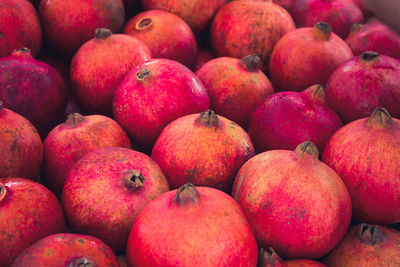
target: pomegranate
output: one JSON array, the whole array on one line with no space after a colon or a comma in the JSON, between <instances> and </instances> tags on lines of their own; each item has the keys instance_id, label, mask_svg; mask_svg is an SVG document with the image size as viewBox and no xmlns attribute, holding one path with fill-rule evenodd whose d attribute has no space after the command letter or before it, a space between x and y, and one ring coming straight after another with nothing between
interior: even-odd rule
<instances>
[{"instance_id":1,"label":"pomegranate","mask_svg":"<svg viewBox=\"0 0 400 267\"><path fill-rule=\"evenodd\" d=\"M297 0L272 0L275 3L281 6L286 9L290 14L293 8L296 3ZM250 1L259 1L270 2L271 0L247 0Z\"/></svg>"},{"instance_id":2,"label":"pomegranate","mask_svg":"<svg viewBox=\"0 0 400 267\"><path fill-rule=\"evenodd\" d=\"M400 232L388 226L380 225L372 225L363 223L361 224L352 226L342 242L325 257L323 262L329 266L346 266L350 267L367 266L377 266L396 267L400 265Z\"/></svg>"},{"instance_id":3,"label":"pomegranate","mask_svg":"<svg viewBox=\"0 0 400 267\"><path fill-rule=\"evenodd\" d=\"M363 13L365 17L368 17L372 15L373 14L372 12L366 3L366 1L364 0L347 0L350 1L354 2L355 5L360 8L360 9Z\"/></svg>"},{"instance_id":4,"label":"pomegranate","mask_svg":"<svg viewBox=\"0 0 400 267\"><path fill-rule=\"evenodd\" d=\"M118 267L119 265L116 256L110 248L100 240L92 236L69 233L61 233L50 235L38 241L25 250L16 258L11 267L36 266L55 266L78 267L104 266L111 267Z\"/></svg>"},{"instance_id":5,"label":"pomegranate","mask_svg":"<svg viewBox=\"0 0 400 267\"><path fill-rule=\"evenodd\" d=\"M181 64L172 60L164 59L154 59L138 66L129 73L122 82L116 91L113 101L113 114L115 119L119 123L126 129L128 133L138 144L147 149L151 149L162 130L168 123L182 116L203 111L209 109L209 98L206 90L199 79L188 68Z\"/></svg>"},{"instance_id":6,"label":"pomegranate","mask_svg":"<svg viewBox=\"0 0 400 267\"><path fill-rule=\"evenodd\" d=\"M317 258L325 254L338 244L345 234L350 223L351 215L351 202L349 194L344 184L338 175L330 168L318 160L318 150L310 141L299 144L294 151L284 150L272 150L257 155L244 164L238 173L233 186L233 196L242 208L253 230L259 246L264 247L272 246L279 254L286 258Z\"/></svg>"},{"instance_id":7,"label":"pomegranate","mask_svg":"<svg viewBox=\"0 0 400 267\"><path fill-rule=\"evenodd\" d=\"M257 244L250 227L238 204L228 195L218 190L207 187L195 187L191 184L187 184L176 190L167 192L151 202L140 212L133 226L129 239L127 249L127 260L129 266L232 266L255 266L257 262Z\"/></svg>"},{"instance_id":8,"label":"pomegranate","mask_svg":"<svg viewBox=\"0 0 400 267\"><path fill-rule=\"evenodd\" d=\"M400 120L392 118L386 109L377 107L370 117L354 121L346 125L335 133L329 140L323 153L322 160L339 174L348 188L352 200L353 212L353 220L360 222L388 224L392 224L400 222L400 181L398 178L400 175Z\"/></svg>"},{"instance_id":9,"label":"pomegranate","mask_svg":"<svg viewBox=\"0 0 400 267\"><path fill-rule=\"evenodd\" d=\"M242 1L233 1L222 7L213 20L210 31L210 41L213 48L218 56L224 56L242 58L248 55L255 54L261 58L263 71L268 71L268 67L272 51L277 41L285 34L295 29L295 25L293 19L285 9L271 1Z\"/></svg>"},{"instance_id":10,"label":"pomegranate","mask_svg":"<svg viewBox=\"0 0 400 267\"><path fill-rule=\"evenodd\" d=\"M70 68L72 85L77 97L82 105L89 114L102 114L111 115L112 111L112 100L116 89L127 74L135 67L143 63L152 57L150 50L145 44L133 37L121 34L114 34L108 29L101 29L96 29L94 38L82 45L72 59Z\"/></svg>"},{"instance_id":11,"label":"pomegranate","mask_svg":"<svg viewBox=\"0 0 400 267\"><path fill-rule=\"evenodd\" d=\"M77 161L89 152L105 147L124 147L131 148L131 143L129 138L123 129L113 120L105 116L99 115L82 116L80 113L73 113L68 116L65 122L57 126L51 131L43 142L44 154L44 183L55 192L57 196L61 195L62 189L69 170Z\"/></svg>"},{"instance_id":12,"label":"pomegranate","mask_svg":"<svg viewBox=\"0 0 400 267\"><path fill-rule=\"evenodd\" d=\"M257 267L322 267L327 266L319 262L307 259L295 259L284 261L282 260L278 254L274 251L272 247L270 247L266 249L261 248L259 251L259 256L258 263Z\"/></svg>"},{"instance_id":13,"label":"pomegranate","mask_svg":"<svg viewBox=\"0 0 400 267\"><path fill-rule=\"evenodd\" d=\"M330 75L339 65L353 57L351 50L343 40L334 33L331 32L331 28L329 24L323 22L319 22L312 27L299 28L283 36L275 46L271 56L270 69L270 78L275 89L282 91L290 90L293 91L301 91L314 84L322 84L324 86Z\"/></svg>"},{"instance_id":14,"label":"pomegranate","mask_svg":"<svg viewBox=\"0 0 400 267\"><path fill-rule=\"evenodd\" d=\"M138 39L147 45L155 58L165 58L177 61L185 65L189 68L193 68L196 62L197 52L198 54L196 40L191 29L184 20L172 13L160 10L149 10L138 14L127 22L122 33L130 35Z\"/></svg>"},{"instance_id":15,"label":"pomegranate","mask_svg":"<svg viewBox=\"0 0 400 267\"><path fill-rule=\"evenodd\" d=\"M327 100L330 105L346 123L369 116L377 105L385 108L395 117L400 119L400 61L374 52L365 52L360 56L354 57L341 65L332 73L326 85L326 94Z\"/></svg>"},{"instance_id":16,"label":"pomegranate","mask_svg":"<svg viewBox=\"0 0 400 267\"><path fill-rule=\"evenodd\" d=\"M324 88L320 85L313 85L301 92L294 92L290 91L277 93L270 96L260 105L257 108L251 116L248 131L257 151L260 152L273 149L284 149L293 150L301 143L309 140L315 144L319 151L323 151L325 144L333 133L343 126L339 116L329 107L325 97Z\"/></svg>"},{"instance_id":17,"label":"pomegranate","mask_svg":"<svg viewBox=\"0 0 400 267\"><path fill-rule=\"evenodd\" d=\"M65 231L65 221L61 205L53 193L39 183L27 179L19 178L4 178L0 180L0 230L0 266L5 267L9 266L18 254L33 243L42 238L51 234ZM24 265L28 267L33 265Z\"/></svg>"},{"instance_id":18,"label":"pomegranate","mask_svg":"<svg viewBox=\"0 0 400 267\"><path fill-rule=\"evenodd\" d=\"M200 49L198 53L198 54L195 67L194 70L196 71L200 69L204 64L211 60L215 58L211 50L205 49Z\"/></svg>"}]
</instances>

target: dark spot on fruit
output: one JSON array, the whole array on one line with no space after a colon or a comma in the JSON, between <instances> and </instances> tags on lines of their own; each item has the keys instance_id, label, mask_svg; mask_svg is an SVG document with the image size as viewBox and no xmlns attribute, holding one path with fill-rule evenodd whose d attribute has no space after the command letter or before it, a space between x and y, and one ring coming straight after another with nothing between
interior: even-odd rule
<instances>
[{"instance_id":1,"label":"dark spot on fruit","mask_svg":"<svg viewBox=\"0 0 400 267\"><path fill-rule=\"evenodd\" d=\"M77 239L77 242L84 244L85 244L85 240L81 239Z\"/></svg>"},{"instance_id":2,"label":"dark spot on fruit","mask_svg":"<svg viewBox=\"0 0 400 267\"><path fill-rule=\"evenodd\" d=\"M0 32L0 38L4 37L3 36L2 32Z\"/></svg>"}]
</instances>

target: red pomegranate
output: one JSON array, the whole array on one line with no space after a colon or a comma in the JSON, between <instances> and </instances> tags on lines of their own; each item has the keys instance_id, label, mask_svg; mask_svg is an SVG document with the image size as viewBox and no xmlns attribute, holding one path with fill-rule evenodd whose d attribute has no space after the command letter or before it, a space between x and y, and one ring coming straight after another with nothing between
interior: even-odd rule
<instances>
[{"instance_id":1,"label":"red pomegranate","mask_svg":"<svg viewBox=\"0 0 400 267\"><path fill-rule=\"evenodd\" d=\"M319 262L307 259L299 259L285 260L287 261L282 260L278 254L274 251L272 247L270 247L266 249L261 248L260 250L259 248L259 255L257 267L322 267L327 266Z\"/></svg>"},{"instance_id":2,"label":"red pomegranate","mask_svg":"<svg viewBox=\"0 0 400 267\"><path fill-rule=\"evenodd\" d=\"M50 235L38 241L25 250L16 258L11 267L36 266L47 266L86 267L97 266L118 267L119 265L116 256L110 248L100 240L92 236L69 233L60 233L56 234Z\"/></svg>"},{"instance_id":3,"label":"red pomegranate","mask_svg":"<svg viewBox=\"0 0 400 267\"><path fill-rule=\"evenodd\" d=\"M177 61L185 65L189 68L193 68L196 62L197 52L198 54L196 40L191 29L184 20L172 13L160 10L149 10L138 14L127 22L122 33L133 36L147 45L155 58L165 58Z\"/></svg>"},{"instance_id":4,"label":"red pomegranate","mask_svg":"<svg viewBox=\"0 0 400 267\"><path fill-rule=\"evenodd\" d=\"M70 169L77 161L89 152L105 147L124 147L131 148L131 143L129 138L123 129L113 120L105 116L99 115L82 116L81 114L73 113L68 116L65 122L57 126L51 131L43 142L44 154L44 183L55 192L57 196L60 196L62 191L65 180Z\"/></svg>"},{"instance_id":5,"label":"red pomegranate","mask_svg":"<svg viewBox=\"0 0 400 267\"><path fill-rule=\"evenodd\" d=\"M106 114L108 115L112 113L112 100L116 89L127 74L135 67L145 62L152 57L150 50L145 44L133 37L122 34L114 34L108 29L99 28L95 32L95 37L81 46L72 59L70 69L72 86L81 104L89 114Z\"/></svg>"},{"instance_id":6,"label":"red pomegranate","mask_svg":"<svg viewBox=\"0 0 400 267\"><path fill-rule=\"evenodd\" d=\"M368 51L359 56L355 57L339 66L331 75L326 85L326 94L327 100L330 105L346 123L363 118L368 117L377 106L385 107L394 117L400 118L400 61L377 53Z\"/></svg>"},{"instance_id":7,"label":"red pomegranate","mask_svg":"<svg viewBox=\"0 0 400 267\"><path fill-rule=\"evenodd\" d=\"M33 243L42 238L51 234L65 231L65 222L63 212L61 205L53 193L39 183L27 179L19 178L5 178L0 180L0 254L0 267L8 267L16 256ZM34 265L24 265L27 266L36 266Z\"/></svg>"},{"instance_id":8,"label":"red pomegranate","mask_svg":"<svg viewBox=\"0 0 400 267\"><path fill-rule=\"evenodd\" d=\"M344 184L338 175L330 168L318 160L318 149L309 141L299 144L294 151L284 150L272 150L257 155L244 164L238 173L233 186L233 196L242 208L253 230L259 246L264 247L272 246L283 258L317 258L325 254L338 244L345 234L350 223L351 215L351 202L349 194Z\"/></svg>"},{"instance_id":9,"label":"red pomegranate","mask_svg":"<svg viewBox=\"0 0 400 267\"><path fill-rule=\"evenodd\" d=\"M261 58L263 71L268 71L268 67L272 51L277 41L285 34L295 29L295 25L293 19L285 9L271 1L233 1L223 6L213 20L210 31L210 41L213 48L218 56L225 56L238 58L242 58L248 55L255 54Z\"/></svg>"},{"instance_id":10,"label":"red pomegranate","mask_svg":"<svg viewBox=\"0 0 400 267\"><path fill-rule=\"evenodd\" d=\"M272 0L275 3L281 6L286 9L290 14L297 0ZM271 0L246 0L249 1L259 1L270 2Z\"/></svg>"},{"instance_id":11,"label":"red pomegranate","mask_svg":"<svg viewBox=\"0 0 400 267\"><path fill-rule=\"evenodd\" d=\"M320 85L313 85L301 92L294 92L290 91L277 93L270 96L260 105L257 108L251 116L248 131L257 151L260 152L273 149L281 149L294 150L301 142L310 141L316 145L319 151L323 151L326 143L333 133L343 126L339 116L329 107L325 97L324 88Z\"/></svg>"},{"instance_id":12,"label":"red pomegranate","mask_svg":"<svg viewBox=\"0 0 400 267\"><path fill-rule=\"evenodd\" d=\"M218 190L207 187L195 187L191 184L186 184L178 189L165 193L145 206L134 223L129 239L127 249L127 260L129 266L201 266L205 267L224 266L247 266L255 267L257 262L257 245L250 227L238 204L228 195Z\"/></svg>"},{"instance_id":13,"label":"red pomegranate","mask_svg":"<svg viewBox=\"0 0 400 267\"><path fill-rule=\"evenodd\" d=\"M363 223L361 224L352 226L342 242L336 247L324 258L323 262L329 266L346 266L350 267L367 266L376 266L395 267L400 266L400 232L388 226L380 225L372 225Z\"/></svg>"},{"instance_id":14,"label":"red pomegranate","mask_svg":"<svg viewBox=\"0 0 400 267\"><path fill-rule=\"evenodd\" d=\"M339 174L349 190L352 201L353 211L353 220L360 222L388 224L400 223L400 181L398 178L400 174L400 120L392 118L386 109L377 107L370 117L354 121L346 125L335 133L329 140L323 153L322 160Z\"/></svg>"},{"instance_id":15,"label":"red pomegranate","mask_svg":"<svg viewBox=\"0 0 400 267\"><path fill-rule=\"evenodd\" d=\"M255 108L260 104L270 95L275 92L267 76L259 69L260 65L260 58L255 55L249 55L240 60L235 58L226 57L222 57L211 60L201 67L196 74L205 86L210 97L211 107L218 114L238 123L241 127L246 128L251 115Z\"/></svg>"},{"instance_id":16,"label":"red pomegranate","mask_svg":"<svg viewBox=\"0 0 400 267\"><path fill-rule=\"evenodd\" d=\"M212 51L207 49L200 49L198 53L198 54L194 70L195 71L199 70L204 64L211 60L215 58Z\"/></svg>"},{"instance_id":17,"label":"red pomegranate","mask_svg":"<svg viewBox=\"0 0 400 267\"><path fill-rule=\"evenodd\" d=\"M1 99L0 102L0 154L0 177L21 177L35 180L39 175L42 166L43 156L43 147L41 139L36 129L27 119L8 109L3 107Z\"/></svg>"},{"instance_id":18,"label":"red pomegranate","mask_svg":"<svg viewBox=\"0 0 400 267\"><path fill-rule=\"evenodd\" d=\"M272 53L270 64L270 78L275 89L282 91L301 91L314 84L320 84L324 85L332 72L344 62L353 57L351 50L343 40L334 33L331 32L331 28L329 24L323 22L319 22L313 27L309 27L299 28L283 36L276 45Z\"/></svg>"},{"instance_id":19,"label":"red pomegranate","mask_svg":"<svg viewBox=\"0 0 400 267\"><path fill-rule=\"evenodd\" d=\"M127 131L130 136L140 145L148 149L151 149L162 130L168 123L184 115L205 111L209 108L209 98L206 89L198 78L186 67L178 62L166 59L154 59L138 66L127 75L116 91L113 101L113 114L116 121L122 125Z\"/></svg>"}]
</instances>

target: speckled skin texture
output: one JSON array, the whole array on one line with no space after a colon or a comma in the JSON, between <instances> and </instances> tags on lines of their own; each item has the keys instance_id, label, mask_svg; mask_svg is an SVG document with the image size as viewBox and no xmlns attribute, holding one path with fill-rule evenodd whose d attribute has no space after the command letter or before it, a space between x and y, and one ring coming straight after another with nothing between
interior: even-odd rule
<instances>
[{"instance_id":1,"label":"speckled skin texture","mask_svg":"<svg viewBox=\"0 0 400 267\"><path fill-rule=\"evenodd\" d=\"M34 266L50 266L54 267L77 266L93 266L118 267L119 265L116 257L112 250L102 241L92 236L67 233L60 233L58 234L50 235L42 239L35 243L18 256L11 266L13 267ZM85 265L90 263L92 265Z\"/></svg>"},{"instance_id":2,"label":"speckled skin texture","mask_svg":"<svg viewBox=\"0 0 400 267\"><path fill-rule=\"evenodd\" d=\"M290 13L294 6L297 0L273 0L271 1L283 7ZM272 0L246 0L249 1L261 1L268 2Z\"/></svg>"},{"instance_id":3,"label":"speckled skin texture","mask_svg":"<svg viewBox=\"0 0 400 267\"><path fill-rule=\"evenodd\" d=\"M0 194L0 266L5 267L9 266L15 257L23 250L38 240L46 236L51 234L65 231L65 221L61 205L55 196L46 188L38 183L22 178L6 178L0 179L0 183L5 187L5 196L4 193L4 187Z\"/></svg>"},{"instance_id":4,"label":"speckled skin texture","mask_svg":"<svg viewBox=\"0 0 400 267\"><path fill-rule=\"evenodd\" d=\"M363 56L354 57L337 68L330 77L326 85L326 94L327 100L330 105L342 119L346 123L362 118L369 117L374 109L379 106L384 107L388 110L393 117L400 118L400 61L384 55L380 55L373 59L363 59Z\"/></svg>"},{"instance_id":5,"label":"speckled skin texture","mask_svg":"<svg viewBox=\"0 0 400 267\"><path fill-rule=\"evenodd\" d=\"M267 76L258 68L248 70L241 60L235 58L221 57L209 61L199 69L196 73L205 86L210 97L211 102L210 107L218 114L238 123L241 127L246 128L251 115L258 105L259 105L270 95L274 92L272 85Z\"/></svg>"},{"instance_id":6,"label":"speckled skin texture","mask_svg":"<svg viewBox=\"0 0 400 267\"><path fill-rule=\"evenodd\" d=\"M62 196L62 202L71 231L96 236L102 240L112 248L114 252L120 253L125 251L130 231L137 216L144 206L163 193L169 190L168 182L157 163L145 154L125 148L112 147L100 149L87 154L72 168L67 177ZM144 181L138 182L130 181L134 170L142 173Z\"/></svg>"},{"instance_id":7,"label":"speckled skin texture","mask_svg":"<svg viewBox=\"0 0 400 267\"><path fill-rule=\"evenodd\" d=\"M252 54L256 54L261 58L263 71L267 72L271 54L276 43L283 35L295 29L295 25L293 19L285 9L278 5L271 2L232 1L221 8L213 20L210 31L210 41L213 49L218 56L225 56L239 58Z\"/></svg>"},{"instance_id":8,"label":"speckled skin texture","mask_svg":"<svg viewBox=\"0 0 400 267\"><path fill-rule=\"evenodd\" d=\"M187 194L182 204L174 200L177 190L169 191L147 205L137 217L128 242L127 253L128 266L149 267L201 266L205 267L224 266L244 266L255 267L257 262L257 245L250 227L239 206L230 196L216 189L205 187L196 187L199 194L197 200L193 200L193 195Z\"/></svg>"},{"instance_id":9,"label":"speckled skin texture","mask_svg":"<svg viewBox=\"0 0 400 267\"><path fill-rule=\"evenodd\" d=\"M97 149L107 147L124 147L131 148L131 143L129 138L123 129L113 120L105 116L99 115L95 115L83 116L79 114L75 114L63 123L59 125L51 131L43 142L44 154L44 183L55 192L57 196L61 195L62 189L69 170L78 160L88 153Z\"/></svg>"},{"instance_id":10,"label":"speckled skin texture","mask_svg":"<svg viewBox=\"0 0 400 267\"><path fill-rule=\"evenodd\" d=\"M43 146L39 134L32 124L25 118L10 110L2 107L1 101L0 104L0 177L21 177L36 180L42 167L43 155Z\"/></svg>"},{"instance_id":11,"label":"speckled skin texture","mask_svg":"<svg viewBox=\"0 0 400 267\"><path fill-rule=\"evenodd\" d=\"M44 0L40 2L38 10L45 37L51 48L60 55L67 58L72 57L79 47L92 38L96 28L109 28L112 32L116 33L120 32L123 26L125 18L125 11L122 0L70 0L66 1L62 0Z\"/></svg>"},{"instance_id":12,"label":"speckled skin texture","mask_svg":"<svg viewBox=\"0 0 400 267\"><path fill-rule=\"evenodd\" d=\"M342 242L325 257L323 261L327 266L339 266L356 267L360 266L369 267L381 266L390 267L396 267L400 265L400 232L388 226L380 225L369 225L361 224L352 226Z\"/></svg>"},{"instance_id":13,"label":"speckled skin texture","mask_svg":"<svg viewBox=\"0 0 400 267\"><path fill-rule=\"evenodd\" d=\"M343 126L339 116L328 106L323 89L318 85L314 85L301 92L282 92L274 94L269 97L260 105L257 108L251 116L248 131L258 153L273 149L284 149L293 150L301 143L307 141L313 142L317 147L319 151L323 151L326 143L332 134Z\"/></svg>"},{"instance_id":14,"label":"speckled skin texture","mask_svg":"<svg viewBox=\"0 0 400 267\"><path fill-rule=\"evenodd\" d=\"M325 267L327 266L319 262L307 259L294 259L285 261L281 259L279 255L271 248L270 247L268 251L263 249L259 250L259 258L257 267Z\"/></svg>"},{"instance_id":15,"label":"speckled skin texture","mask_svg":"<svg viewBox=\"0 0 400 267\"><path fill-rule=\"evenodd\" d=\"M166 59L154 59L138 66L129 73L122 82L116 91L113 101L113 114L116 121L122 125L133 140L142 146L151 149L162 130L168 123L184 115L205 111L209 108L209 97L205 88L197 76L186 67L178 62ZM146 72L143 78L137 77Z\"/></svg>"},{"instance_id":16,"label":"speckled skin texture","mask_svg":"<svg viewBox=\"0 0 400 267\"><path fill-rule=\"evenodd\" d=\"M192 69L195 65L198 52L196 40L191 29L184 20L172 13L160 10L149 10L138 14L128 21L124 27L123 33L133 36L147 45L151 51L154 58L165 58L177 61Z\"/></svg>"},{"instance_id":17,"label":"speckled skin texture","mask_svg":"<svg viewBox=\"0 0 400 267\"><path fill-rule=\"evenodd\" d=\"M295 151L277 150L268 151L257 155L244 164L237 175L233 188L233 196L243 209L256 237L259 246L264 247L272 246L276 252L284 258L317 258L325 254L335 246L342 239L348 228L351 217L351 202L349 194L344 184L338 175L330 168L318 160L318 153L315 146L308 146L304 152L304 143L297 147Z\"/></svg>"},{"instance_id":18,"label":"speckled skin texture","mask_svg":"<svg viewBox=\"0 0 400 267\"><path fill-rule=\"evenodd\" d=\"M355 121L346 125L335 133L330 139L327 144L322 157L323 162L324 162L336 171L343 180L349 191L352 199L353 213L353 220L361 222L373 223L392 224L400 222L400 120L396 119L389 119L388 115L383 113L383 111L376 111L371 115L370 120L366 118Z\"/></svg>"},{"instance_id":19,"label":"speckled skin texture","mask_svg":"<svg viewBox=\"0 0 400 267\"><path fill-rule=\"evenodd\" d=\"M112 100L116 89L127 74L135 67L143 63L153 57L148 47L142 42L133 37L121 34L112 34L108 36L109 30L99 28L96 32L96 37L85 43L77 52L72 59L70 68L71 72L71 80L74 91L84 109L90 114L102 114L111 115L112 111Z\"/></svg>"}]
</instances>

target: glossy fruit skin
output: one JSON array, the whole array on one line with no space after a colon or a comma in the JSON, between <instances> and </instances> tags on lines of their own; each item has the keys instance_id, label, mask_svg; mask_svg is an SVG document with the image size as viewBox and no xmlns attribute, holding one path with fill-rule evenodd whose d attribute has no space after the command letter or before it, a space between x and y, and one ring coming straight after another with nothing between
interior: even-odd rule
<instances>
[{"instance_id":1,"label":"glossy fruit skin","mask_svg":"<svg viewBox=\"0 0 400 267\"><path fill-rule=\"evenodd\" d=\"M142 64L152 57L151 51L143 42L125 34L111 34L111 31L107 29L96 29L95 37L82 45L72 59L70 68L71 80L74 91L81 104L89 114L100 114L111 115L112 111L112 100L116 89L127 74L136 66Z\"/></svg>"},{"instance_id":2,"label":"glossy fruit skin","mask_svg":"<svg viewBox=\"0 0 400 267\"><path fill-rule=\"evenodd\" d=\"M129 266L144 266L148 267L161 266L205 266L256 266L257 260L257 245L250 227L239 206L230 196L218 190L207 187L196 187L198 194L195 200L189 195L182 199L182 203L176 199L177 190L169 191L147 205L138 216L133 226L127 246L127 260Z\"/></svg>"},{"instance_id":3,"label":"glossy fruit skin","mask_svg":"<svg viewBox=\"0 0 400 267\"><path fill-rule=\"evenodd\" d=\"M165 58L177 61L192 69L196 62L198 52L196 40L191 29L184 20L172 13L160 10L148 10L140 13L136 15L125 24L123 33L134 37L146 44L152 52L154 58Z\"/></svg>"},{"instance_id":4,"label":"glossy fruit skin","mask_svg":"<svg viewBox=\"0 0 400 267\"><path fill-rule=\"evenodd\" d=\"M254 1L233 1L223 6L213 20L210 30L210 41L213 49L217 56L221 57L225 56L227 57L242 58L248 55L255 54L260 57L262 64L262 71L267 72L271 54L275 45L282 36L291 31L295 30L295 25L293 19L285 9L278 5L272 2Z\"/></svg>"},{"instance_id":5,"label":"glossy fruit skin","mask_svg":"<svg viewBox=\"0 0 400 267\"><path fill-rule=\"evenodd\" d=\"M294 152L287 150L272 150L257 155L244 164L239 171L234 183L232 195L242 208L253 230L259 246L264 247L271 246L284 258L307 258L312 259L317 258L325 254L330 250L342 239L348 228L351 217L351 203L348 191L338 175L330 168L318 160L317 148L308 141L299 145Z\"/></svg>"},{"instance_id":6,"label":"glossy fruit skin","mask_svg":"<svg viewBox=\"0 0 400 267\"><path fill-rule=\"evenodd\" d=\"M0 266L5 267L9 266L15 257L22 251L36 241L46 236L51 234L65 231L65 221L61 205L53 193L39 183L23 178L2 178L0 182L5 188L5 196L3 187L0 193L0 226L2 230L0 234Z\"/></svg>"},{"instance_id":7,"label":"glossy fruit skin","mask_svg":"<svg viewBox=\"0 0 400 267\"><path fill-rule=\"evenodd\" d=\"M50 235L38 241L22 252L16 259L11 266L13 267L32 266L52 266L56 267L73 266L101 266L118 267L119 265L116 257L112 250L102 241L99 239L91 236L72 233L61 233Z\"/></svg>"},{"instance_id":8,"label":"glossy fruit skin","mask_svg":"<svg viewBox=\"0 0 400 267\"><path fill-rule=\"evenodd\" d=\"M77 162L69 172L63 189L62 202L69 225L72 232L86 234L98 237L111 247L117 254L125 251L130 231L137 216L144 206L163 193L169 190L168 182L157 163L145 154L127 148L109 147L96 150L87 154ZM134 177L134 182L130 179Z\"/></svg>"}]
</instances>

